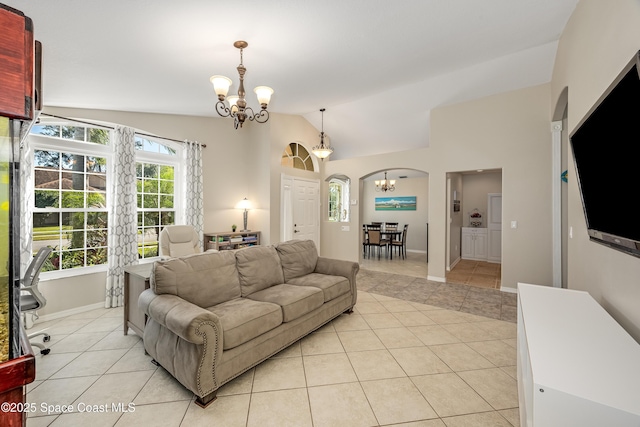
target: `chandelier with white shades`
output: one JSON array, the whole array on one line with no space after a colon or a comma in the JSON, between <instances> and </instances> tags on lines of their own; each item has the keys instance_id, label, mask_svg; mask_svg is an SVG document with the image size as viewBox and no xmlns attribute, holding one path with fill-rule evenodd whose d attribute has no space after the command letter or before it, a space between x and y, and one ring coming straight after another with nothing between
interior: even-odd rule
<instances>
[{"instance_id":1,"label":"chandelier with white shades","mask_svg":"<svg viewBox=\"0 0 640 427\"><path fill-rule=\"evenodd\" d=\"M216 110L219 115L223 117L230 117L234 119L234 125L236 129L241 128L246 119L260 123L264 123L268 121L269 115L267 108L274 90L266 86L259 86L254 89L261 107L259 113L254 113L253 109L248 107L245 99L244 78L246 70L243 64L243 51L249 44L245 41L236 41L233 46L240 50L240 63L237 69L239 76L239 85L237 95L232 95L227 97L228 90L232 84L232 80L224 76L218 75L213 75L210 79L218 98L216 105Z\"/></svg>"},{"instance_id":2,"label":"chandelier with white shades","mask_svg":"<svg viewBox=\"0 0 640 427\"><path fill-rule=\"evenodd\" d=\"M384 180L375 180L375 190L379 192L381 191L384 192L391 191L392 193L395 189L395 180L388 180L387 177L387 173L385 170L384 175Z\"/></svg>"}]
</instances>

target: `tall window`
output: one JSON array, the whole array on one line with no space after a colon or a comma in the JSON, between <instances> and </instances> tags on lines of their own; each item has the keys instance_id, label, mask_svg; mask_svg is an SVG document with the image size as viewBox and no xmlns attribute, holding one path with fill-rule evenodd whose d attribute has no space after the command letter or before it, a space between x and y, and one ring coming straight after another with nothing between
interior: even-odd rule
<instances>
[{"instance_id":1,"label":"tall window","mask_svg":"<svg viewBox=\"0 0 640 427\"><path fill-rule=\"evenodd\" d=\"M31 131L34 148L33 153L34 177L33 234L33 249L34 253L43 245L52 246L53 252L43 267L43 271L58 271L107 264L108 193L107 194L110 133L107 129L57 124L35 125Z\"/></svg>"},{"instance_id":2,"label":"tall window","mask_svg":"<svg viewBox=\"0 0 640 427\"><path fill-rule=\"evenodd\" d=\"M137 185L138 235L138 250L140 258L151 258L159 255L158 241L161 230L167 225L175 225L177 208L179 202L176 177L180 166L178 153L179 147L174 148L148 138L136 136L135 141L137 153L136 172Z\"/></svg>"},{"instance_id":3,"label":"tall window","mask_svg":"<svg viewBox=\"0 0 640 427\"><path fill-rule=\"evenodd\" d=\"M334 177L329 180L328 197L328 220L335 222L348 222L350 210L349 207L349 187L350 181L348 177Z\"/></svg>"}]
</instances>

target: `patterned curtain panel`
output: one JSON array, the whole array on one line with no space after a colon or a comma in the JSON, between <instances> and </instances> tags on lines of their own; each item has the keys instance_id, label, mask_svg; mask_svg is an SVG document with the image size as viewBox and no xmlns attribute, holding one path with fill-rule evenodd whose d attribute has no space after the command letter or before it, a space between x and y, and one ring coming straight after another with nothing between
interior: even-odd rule
<instances>
[{"instance_id":1,"label":"patterned curtain panel","mask_svg":"<svg viewBox=\"0 0 640 427\"><path fill-rule=\"evenodd\" d=\"M137 241L136 172L134 129L120 126L116 126L114 133L112 172L110 184L112 201L109 212L108 243L108 271L106 285L106 293L105 308L116 307L123 305L124 291L124 267L132 264L136 264L138 260Z\"/></svg>"},{"instance_id":2,"label":"patterned curtain panel","mask_svg":"<svg viewBox=\"0 0 640 427\"><path fill-rule=\"evenodd\" d=\"M34 185L33 156L33 151L30 145L29 138L25 133L29 130L29 126L24 126L21 130L20 161L20 173L19 186L20 200L19 204L20 214L20 274L22 278L33 257L32 243L33 235L33 226L32 217L34 205L34 195L33 191Z\"/></svg>"},{"instance_id":3,"label":"patterned curtain panel","mask_svg":"<svg viewBox=\"0 0 640 427\"><path fill-rule=\"evenodd\" d=\"M192 225L200 237L200 242L201 248L203 243L204 214L203 203L202 153L202 147L198 142L185 140L183 152L184 156L185 185L184 218L185 224Z\"/></svg>"}]
</instances>

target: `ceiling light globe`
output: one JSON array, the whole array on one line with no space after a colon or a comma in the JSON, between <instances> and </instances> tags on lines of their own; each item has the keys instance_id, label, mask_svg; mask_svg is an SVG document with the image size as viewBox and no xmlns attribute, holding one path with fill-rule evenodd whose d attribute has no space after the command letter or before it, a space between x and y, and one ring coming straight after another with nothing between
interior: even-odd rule
<instances>
[{"instance_id":1,"label":"ceiling light globe","mask_svg":"<svg viewBox=\"0 0 640 427\"><path fill-rule=\"evenodd\" d=\"M237 111L238 109L237 105L236 105L239 99L240 98L236 95L231 95L226 98L229 104L229 109L233 111Z\"/></svg>"},{"instance_id":2,"label":"ceiling light globe","mask_svg":"<svg viewBox=\"0 0 640 427\"><path fill-rule=\"evenodd\" d=\"M312 151L314 155L321 159L324 159L331 155L333 151L333 149L325 147L320 148L316 147Z\"/></svg>"},{"instance_id":3,"label":"ceiling light globe","mask_svg":"<svg viewBox=\"0 0 640 427\"><path fill-rule=\"evenodd\" d=\"M274 92L272 88L265 86L259 86L254 89L254 91L262 108L266 109L270 101L271 97Z\"/></svg>"},{"instance_id":4,"label":"ceiling light globe","mask_svg":"<svg viewBox=\"0 0 640 427\"><path fill-rule=\"evenodd\" d=\"M228 77L218 75L210 76L210 81L214 88L216 94L221 101L225 98L232 83L231 79L227 78Z\"/></svg>"}]
</instances>

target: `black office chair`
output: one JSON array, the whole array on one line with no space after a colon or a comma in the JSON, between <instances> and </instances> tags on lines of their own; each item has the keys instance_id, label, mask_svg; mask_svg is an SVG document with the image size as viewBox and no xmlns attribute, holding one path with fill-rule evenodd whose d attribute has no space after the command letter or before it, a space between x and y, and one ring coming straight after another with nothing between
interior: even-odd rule
<instances>
[{"instance_id":1,"label":"black office chair","mask_svg":"<svg viewBox=\"0 0 640 427\"><path fill-rule=\"evenodd\" d=\"M50 247L45 246L39 249L36 255L32 260L27 269L24 277L21 281L21 291L23 291L20 296L20 309L23 316L23 322L26 323L26 313L34 313L37 318L35 311L40 309L46 305L46 300L40 292L38 288L39 276L42 267L52 251ZM43 336L43 342L49 342L51 337L46 332L40 332L28 335L29 340L38 336ZM33 342L31 345L39 348L42 355L49 354L50 349L38 342Z\"/></svg>"}]
</instances>

